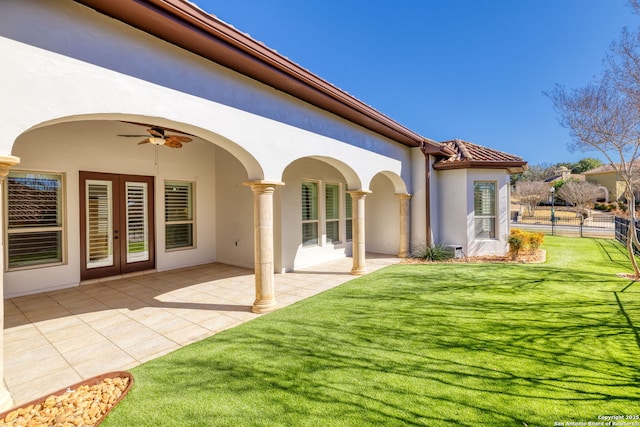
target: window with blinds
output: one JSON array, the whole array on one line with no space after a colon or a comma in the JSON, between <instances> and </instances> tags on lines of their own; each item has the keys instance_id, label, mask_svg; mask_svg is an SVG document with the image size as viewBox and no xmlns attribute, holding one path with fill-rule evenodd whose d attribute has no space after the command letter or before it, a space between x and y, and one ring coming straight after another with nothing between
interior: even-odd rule
<instances>
[{"instance_id":1,"label":"window with blinds","mask_svg":"<svg viewBox=\"0 0 640 427\"><path fill-rule=\"evenodd\" d=\"M346 193L345 196L345 209L346 237L346 241L352 241L352 198L350 194Z\"/></svg>"},{"instance_id":2,"label":"window with blinds","mask_svg":"<svg viewBox=\"0 0 640 427\"><path fill-rule=\"evenodd\" d=\"M7 179L7 262L8 268L21 268L48 264L63 263L63 174L58 174L16 171L11 171Z\"/></svg>"},{"instance_id":3,"label":"window with blinds","mask_svg":"<svg viewBox=\"0 0 640 427\"><path fill-rule=\"evenodd\" d=\"M318 191L318 182L302 182L301 191L302 217L302 242L303 246L311 246L318 245Z\"/></svg>"},{"instance_id":4,"label":"window with blinds","mask_svg":"<svg viewBox=\"0 0 640 427\"><path fill-rule=\"evenodd\" d=\"M496 239L496 182L476 181L474 184L474 212L475 234L476 238L483 239Z\"/></svg>"},{"instance_id":5,"label":"window with blinds","mask_svg":"<svg viewBox=\"0 0 640 427\"><path fill-rule=\"evenodd\" d=\"M173 249L190 248L194 247L194 207L193 182L165 181L165 229L166 249Z\"/></svg>"},{"instance_id":6,"label":"window with blinds","mask_svg":"<svg viewBox=\"0 0 640 427\"><path fill-rule=\"evenodd\" d=\"M326 243L336 243L340 242L339 229L339 221L340 215L339 211L340 187L338 184L325 184L325 223Z\"/></svg>"}]
</instances>

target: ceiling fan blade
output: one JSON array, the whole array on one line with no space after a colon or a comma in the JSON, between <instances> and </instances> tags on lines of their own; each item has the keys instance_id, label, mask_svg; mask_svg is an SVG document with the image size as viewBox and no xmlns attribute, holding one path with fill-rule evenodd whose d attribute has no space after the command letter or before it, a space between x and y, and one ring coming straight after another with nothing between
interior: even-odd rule
<instances>
[{"instance_id":1,"label":"ceiling fan blade","mask_svg":"<svg viewBox=\"0 0 640 427\"><path fill-rule=\"evenodd\" d=\"M152 136L160 138L165 138L164 131L162 128L157 127L154 127L152 128L147 129L147 130Z\"/></svg>"},{"instance_id":2,"label":"ceiling fan blade","mask_svg":"<svg viewBox=\"0 0 640 427\"><path fill-rule=\"evenodd\" d=\"M146 139L138 143L138 145L147 144L145 143L150 143L151 141L150 142L149 138Z\"/></svg>"},{"instance_id":3,"label":"ceiling fan blade","mask_svg":"<svg viewBox=\"0 0 640 427\"><path fill-rule=\"evenodd\" d=\"M125 135L120 134L116 136L120 137L148 137L148 135L126 135Z\"/></svg>"},{"instance_id":4,"label":"ceiling fan blade","mask_svg":"<svg viewBox=\"0 0 640 427\"><path fill-rule=\"evenodd\" d=\"M187 143L191 141L192 141L192 139L188 137L179 135L172 135L168 137L174 139L177 141Z\"/></svg>"},{"instance_id":5,"label":"ceiling fan blade","mask_svg":"<svg viewBox=\"0 0 640 427\"><path fill-rule=\"evenodd\" d=\"M182 147L182 143L174 138L172 135L165 140L165 144L163 145L173 148L180 148Z\"/></svg>"}]
</instances>

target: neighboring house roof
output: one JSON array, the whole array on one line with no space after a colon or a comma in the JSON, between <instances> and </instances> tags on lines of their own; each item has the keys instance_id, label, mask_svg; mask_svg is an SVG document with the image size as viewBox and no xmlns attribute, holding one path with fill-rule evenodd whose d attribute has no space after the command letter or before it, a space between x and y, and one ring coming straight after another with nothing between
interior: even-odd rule
<instances>
[{"instance_id":1,"label":"neighboring house roof","mask_svg":"<svg viewBox=\"0 0 640 427\"><path fill-rule=\"evenodd\" d=\"M583 173L586 175L590 175L606 173L616 172L614 168L611 164L607 164L590 170Z\"/></svg>"},{"instance_id":2,"label":"neighboring house roof","mask_svg":"<svg viewBox=\"0 0 640 427\"><path fill-rule=\"evenodd\" d=\"M184 0L137 0L133 1L95 0L74 0L104 14L240 73L261 82L407 146L420 147L427 153L437 153L440 147L436 142L424 137L400 124L273 50L211 14L204 11L191 2Z\"/></svg>"},{"instance_id":3,"label":"neighboring house roof","mask_svg":"<svg viewBox=\"0 0 640 427\"><path fill-rule=\"evenodd\" d=\"M453 153L436 161L433 167L437 170L462 169L468 168L483 169L507 169L511 174L520 173L527 169L527 162L520 157L458 139L447 141L441 143Z\"/></svg>"},{"instance_id":4,"label":"neighboring house roof","mask_svg":"<svg viewBox=\"0 0 640 427\"><path fill-rule=\"evenodd\" d=\"M617 173L613 165L607 164L587 171L583 173L586 175L606 174L609 173ZM632 172L636 174L640 173L640 164L634 163L632 170ZM621 167L621 164L616 164L616 167Z\"/></svg>"}]
</instances>

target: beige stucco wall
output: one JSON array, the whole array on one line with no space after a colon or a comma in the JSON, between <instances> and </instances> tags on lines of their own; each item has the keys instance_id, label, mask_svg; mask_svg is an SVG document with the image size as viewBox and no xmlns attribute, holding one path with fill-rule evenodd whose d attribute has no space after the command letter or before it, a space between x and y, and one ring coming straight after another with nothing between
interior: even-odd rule
<instances>
[{"instance_id":1,"label":"beige stucco wall","mask_svg":"<svg viewBox=\"0 0 640 427\"><path fill-rule=\"evenodd\" d=\"M624 196L624 187L621 182L617 181L617 172L608 172L606 173L586 174L585 176L587 181L599 185L603 186L608 189L609 195L609 199L612 201L616 201L620 199Z\"/></svg>"}]
</instances>

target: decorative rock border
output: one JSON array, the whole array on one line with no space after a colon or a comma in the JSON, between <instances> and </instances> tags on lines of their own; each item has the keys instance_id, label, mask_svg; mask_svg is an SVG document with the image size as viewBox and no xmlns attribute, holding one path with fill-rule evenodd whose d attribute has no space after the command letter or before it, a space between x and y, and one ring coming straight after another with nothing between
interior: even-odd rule
<instances>
[{"instance_id":1,"label":"decorative rock border","mask_svg":"<svg viewBox=\"0 0 640 427\"><path fill-rule=\"evenodd\" d=\"M127 371L116 371L93 377L77 383L41 398L36 399L19 407L11 409L0 414L0 427L7 426L49 426L72 427L85 427L98 426L115 405L127 394L133 383L133 376Z\"/></svg>"}]
</instances>

